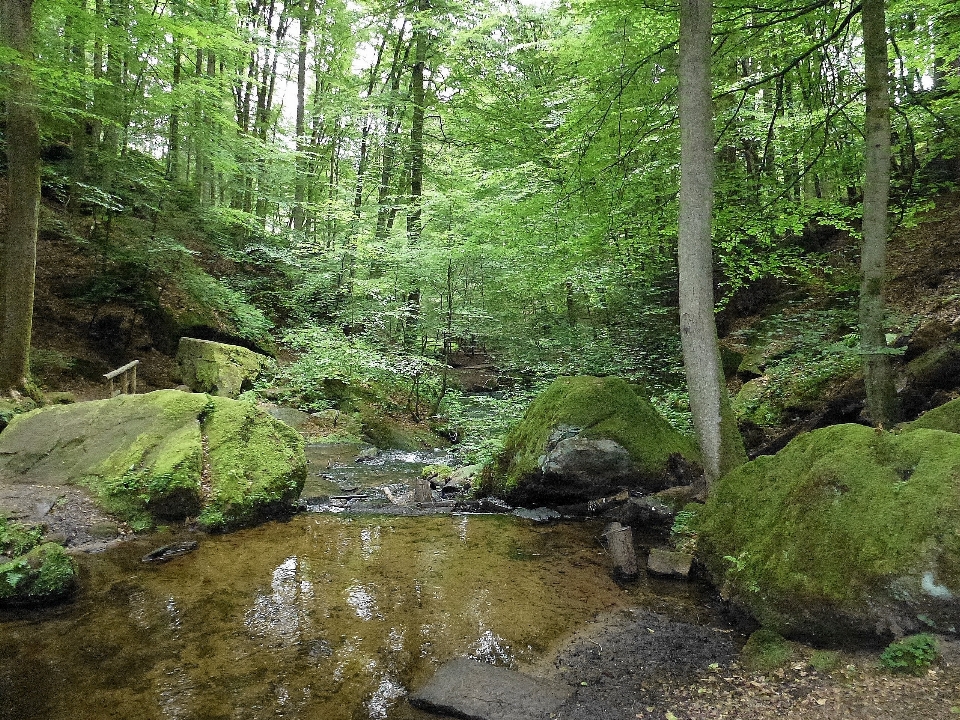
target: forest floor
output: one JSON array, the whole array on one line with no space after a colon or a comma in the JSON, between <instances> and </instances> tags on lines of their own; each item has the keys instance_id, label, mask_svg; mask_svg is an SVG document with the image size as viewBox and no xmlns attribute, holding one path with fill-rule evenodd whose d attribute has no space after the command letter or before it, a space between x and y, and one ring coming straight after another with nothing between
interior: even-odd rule
<instances>
[{"instance_id":1,"label":"forest floor","mask_svg":"<svg viewBox=\"0 0 960 720\"><path fill-rule=\"evenodd\" d=\"M845 651L818 655L829 658L831 669L816 669L811 662L823 667L812 647L791 643L792 655L782 666L765 672L751 671L740 665L739 650L743 638L728 628L711 628L679 622L646 611L627 611L600 618L574 635L540 672L575 686L578 690L557 715L558 720L704 720L708 719L757 720L784 718L799 720L947 720L960 717L960 642L941 639L939 664L918 676L893 673L878 666L879 651Z\"/></svg>"}]
</instances>

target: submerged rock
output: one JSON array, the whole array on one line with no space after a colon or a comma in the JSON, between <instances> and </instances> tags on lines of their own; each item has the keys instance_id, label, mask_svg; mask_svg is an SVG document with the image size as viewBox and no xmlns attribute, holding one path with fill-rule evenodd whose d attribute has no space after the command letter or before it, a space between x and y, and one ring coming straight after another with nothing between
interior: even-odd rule
<instances>
[{"instance_id":1,"label":"submerged rock","mask_svg":"<svg viewBox=\"0 0 960 720\"><path fill-rule=\"evenodd\" d=\"M434 712L477 720L525 720L550 717L573 693L573 687L545 679L531 677L508 669L461 657L443 665L427 685L409 696L410 703L416 707Z\"/></svg>"},{"instance_id":2,"label":"submerged rock","mask_svg":"<svg viewBox=\"0 0 960 720\"><path fill-rule=\"evenodd\" d=\"M784 635L822 641L847 640L852 636L895 636L926 630L957 634L960 628L960 435L921 427L896 435L858 425L837 425L800 436L777 455L758 458L721 479L694 522L705 563L726 597L749 611L760 623Z\"/></svg>"},{"instance_id":3,"label":"submerged rock","mask_svg":"<svg viewBox=\"0 0 960 720\"><path fill-rule=\"evenodd\" d=\"M47 485L75 484L89 487L102 507L137 527L148 527L158 519L181 520L195 516L206 529L223 530L255 522L289 506L299 495L307 472L302 437L251 403L163 389L146 395L123 395L106 400L47 407L16 417L0 436L0 477L2 482Z\"/></svg>"},{"instance_id":4,"label":"submerged rock","mask_svg":"<svg viewBox=\"0 0 960 720\"><path fill-rule=\"evenodd\" d=\"M650 492L689 482L698 455L692 440L675 430L639 392L639 388L617 378L565 377L557 380L533 402L521 421L507 436L503 452L485 474L483 490L503 496L515 504L564 504L589 500L612 494L622 487Z\"/></svg>"},{"instance_id":5,"label":"submerged rock","mask_svg":"<svg viewBox=\"0 0 960 720\"><path fill-rule=\"evenodd\" d=\"M685 580L689 578L693 559L692 555L667 548L651 548L648 556L647 567L648 572L655 575Z\"/></svg>"},{"instance_id":6,"label":"submerged rock","mask_svg":"<svg viewBox=\"0 0 960 720\"><path fill-rule=\"evenodd\" d=\"M266 363L267 357L243 347L194 338L182 337L180 341L176 357L177 367L177 376L175 380L188 386L193 392L206 393L222 397L237 398L243 391L252 389L253 383Z\"/></svg>"},{"instance_id":7,"label":"submerged rock","mask_svg":"<svg viewBox=\"0 0 960 720\"><path fill-rule=\"evenodd\" d=\"M163 546L156 549L145 555L141 558L141 562L146 563L164 563L181 556L189 553L197 549L199 544L195 541L186 541Z\"/></svg>"}]
</instances>

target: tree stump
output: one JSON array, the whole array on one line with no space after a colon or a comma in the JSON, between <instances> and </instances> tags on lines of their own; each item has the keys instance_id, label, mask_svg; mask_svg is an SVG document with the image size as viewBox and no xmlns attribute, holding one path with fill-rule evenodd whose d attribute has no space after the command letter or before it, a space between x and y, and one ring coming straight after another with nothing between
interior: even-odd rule
<instances>
[{"instance_id":1,"label":"tree stump","mask_svg":"<svg viewBox=\"0 0 960 720\"><path fill-rule=\"evenodd\" d=\"M623 579L632 579L637 577L638 569L631 528L615 522L607 526L601 536L605 546L613 561L615 574Z\"/></svg>"}]
</instances>

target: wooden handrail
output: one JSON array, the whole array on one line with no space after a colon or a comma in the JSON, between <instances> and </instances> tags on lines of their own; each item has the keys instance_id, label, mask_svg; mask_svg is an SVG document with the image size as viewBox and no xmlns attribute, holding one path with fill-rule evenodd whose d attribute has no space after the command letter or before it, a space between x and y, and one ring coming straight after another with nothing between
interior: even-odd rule
<instances>
[{"instance_id":1,"label":"wooden handrail","mask_svg":"<svg viewBox=\"0 0 960 720\"><path fill-rule=\"evenodd\" d=\"M103 375L103 376L110 384L110 397L120 394L136 394L137 388L137 373L136 368L140 364L140 360L133 360L125 365ZM120 390L115 390L114 379L121 375Z\"/></svg>"}]
</instances>

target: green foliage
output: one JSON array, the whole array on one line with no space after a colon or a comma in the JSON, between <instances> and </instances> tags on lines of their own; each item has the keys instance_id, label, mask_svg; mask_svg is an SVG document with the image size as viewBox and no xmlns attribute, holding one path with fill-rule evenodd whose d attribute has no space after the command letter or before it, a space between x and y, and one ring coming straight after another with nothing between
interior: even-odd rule
<instances>
[{"instance_id":1,"label":"green foliage","mask_svg":"<svg viewBox=\"0 0 960 720\"><path fill-rule=\"evenodd\" d=\"M856 311L851 302L836 307L823 309L794 308L789 305L748 333L734 333L730 339L735 343L743 343L746 348L742 369L762 374L762 378L748 383L732 403L739 418L748 419L760 426L772 426L779 423L784 412L792 408L802 408L821 398L825 388L831 384L844 380L859 370L861 363L858 337L853 331L856 321Z\"/></svg>"},{"instance_id":2,"label":"green foliage","mask_svg":"<svg viewBox=\"0 0 960 720\"><path fill-rule=\"evenodd\" d=\"M880 665L890 670L915 674L921 674L929 668L935 661L938 655L936 639L932 635L924 633L906 637L902 640L890 644L883 652L880 657Z\"/></svg>"},{"instance_id":3,"label":"green foliage","mask_svg":"<svg viewBox=\"0 0 960 720\"><path fill-rule=\"evenodd\" d=\"M43 532L42 527L38 526L31 527L0 517L0 553L14 557L24 555L40 543Z\"/></svg>"},{"instance_id":4,"label":"green foliage","mask_svg":"<svg viewBox=\"0 0 960 720\"><path fill-rule=\"evenodd\" d=\"M741 662L745 668L752 671L769 672L785 665L793 655L793 650L790 644L779 634L769 629L763 628L751 634L741 653Z\"/></svg>"},{"instance_id":5,"label":"green foliage","mask_svg":"<svg viewBox=\"0 0 960 720\"><path fill-rule=\"evenodd\" d=\"M670 541L679 552L692 553L696 550L698 533L695 528L695 519L701 506L697 504L689 504L675 515L674 521L671 527Z\"/></svg>"},{"instance_id":6,"label":"green foliage","mask_svg":"<svg viewBox=\"0 0 960 720\"><path fill-rule=\"evenodd\" d=\"M283 389L285 400L305 410L316 411L336 406L353 410L363 395L394 408L404 408L415 420L431 413L437 408L443 393L443 378L438 361L397 350L378 348L362 336L345 336L339 330L321 326L311 326L287 333L284 341L301 355L293 362L278 369L275 375L269 382Z\"/></svg>"},{"instance_id":7,"label":"green foliage","mask_svg":"<svg viewBox=\"0 0 960 720\"><path fill-rule=\"evenodd\" d=\"M490 395L467 395L454 391L448 391L441 408L448 419L448 424L456 433L458 455L467 464L487 465L502 452L506 435L519 422L530 403L544 386L536 386L529 389L517 388Z\"/></svg>"},{"instance_id":8,"label":"green foliage","mask_svg":"<svg viewBox=\"0 0 960 720\"><path fill-rule=\"evenodd\" d=\"M44 543L36 546L23 555L0 565L0 604L29 605L51 602L62 599L73 591L76 580L76 569L73 561L60 544Z\"/></svg>"}]
</instances>

